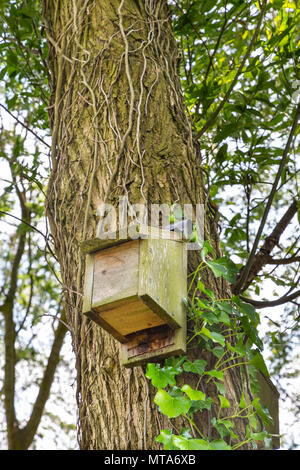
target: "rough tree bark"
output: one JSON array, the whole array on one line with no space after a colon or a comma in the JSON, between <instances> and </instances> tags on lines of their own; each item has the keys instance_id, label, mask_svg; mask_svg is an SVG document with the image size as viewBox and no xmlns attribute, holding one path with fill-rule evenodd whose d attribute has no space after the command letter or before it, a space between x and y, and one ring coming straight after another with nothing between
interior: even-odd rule
<instances>
[{"instance_id":1,"label":"rough tree bark","mask_svg":"<svg viewBox=\"0 0 300 470\"><path fill-rule=\"evenodd\" d=\"M60 263L68 322L73 334L73 345L77 361L78 384L77 395L79 411L79 441L81 449L155 449L158 445L154 441L160 429L181 426L180 420L168 420L160 414L153 402L154 391L146 379L142 366L128 371L120 366L118 343L98 326L81 315L84 262L79 247L81 241L95 235L97 206L102 202L117 204L119 196L127 195L131 204L140 203L203 203L207 209L205 228L206 237L214 240L216 253L220 255L217 229L209 211L201 170L199 157L192 143L191 126L188 119L177 73L179 57L169 18L166 0L65 0L57 1L43 0L43 12L49 48L49 64L52 80L52 98L50 110L52 133L51 170L47 198L47 212L58 258ZM229 399L236 404L241 394L241 380L237 368L233 368L226 381ZM206 284L221 297L229 288L221 281L217 281L207 273ZM209 430L209 420L208 416L199 424L204 434ZM189 261L189 270L196 266L197 256L193 251ZM201 351L194 349L189 352L190 357L200 357ZM215 390L205 390L212 395Z\"/></svg>"}]
</instances>

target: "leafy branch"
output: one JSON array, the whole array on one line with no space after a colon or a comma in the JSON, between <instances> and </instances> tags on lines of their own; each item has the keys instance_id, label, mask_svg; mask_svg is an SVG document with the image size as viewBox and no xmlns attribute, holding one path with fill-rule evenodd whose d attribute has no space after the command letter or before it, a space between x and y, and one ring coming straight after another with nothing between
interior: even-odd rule
<instances>
[{"instance_id":1,"label":"leafy branch","mask_svg":"<svg viewBox=\"0 0 300 470\"><path fill-rule=\"evenodd\" d=\"M297 126L300 115L300 103L299 103L296 110L293 123L289 135L282 157L275 179L273 183L263 215L256 235L250 255L245 266L242 271L239 279L234 288L234 293L239 293L245 289L245 285L247 281L249 273L254 261L257 249L267 218L269 214L272 203L277 190L278 184L282 174L283 169L285 165Z\"/></svg>"},{"instance_id":2,"label":"leafy branch","mask_svg":"<svg viewBox=\"0 0 300 470\"><path fill-rule=\"evenodd\" d=\"M228 100L242 72L245 64L249 57L254 45L259 33L262 23L267 3L266 0L262 4L261 8L256 28L253 35L246 52L238 69L233 80L230 85L224 97L221 102L205 124L197 133L194 137L195 141L201 138L206 131L212 126Z\"/></svg>"}]
</instances>

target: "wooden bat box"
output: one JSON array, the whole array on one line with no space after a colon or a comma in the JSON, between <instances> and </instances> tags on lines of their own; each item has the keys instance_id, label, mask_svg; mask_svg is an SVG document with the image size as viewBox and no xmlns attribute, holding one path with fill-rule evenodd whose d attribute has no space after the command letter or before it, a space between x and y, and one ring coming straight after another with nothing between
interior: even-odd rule
<instances>
[{"instance_id":1,"label":"wooden bat box","mask_svg":"<svg viewBox=\"0 0 300 470\"><path fill-rule=\"evenodd\" d=\"M113 238L114 234L109 234L106 239L91 239L82 243L82 249L86 254L86 269L83 302L83 313L106 330L122 344L121 349L123 365L130 367L172 355L183 354L186 349L186 316L184 299L187 295L187 254L186 245L178 233L145 227L139 229L138 238Z\"/></svg>"}]
</instances>

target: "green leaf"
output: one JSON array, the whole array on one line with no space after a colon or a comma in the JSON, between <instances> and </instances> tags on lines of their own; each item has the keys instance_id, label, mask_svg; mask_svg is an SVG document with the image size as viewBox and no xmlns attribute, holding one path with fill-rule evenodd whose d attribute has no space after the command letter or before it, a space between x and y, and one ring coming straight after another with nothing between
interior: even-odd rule
<instances>
[{"instance_id":1,"label":"green leaf","mask_svg":"<svg viewBox=\"0 0 300 470\"><path fill-rule=\"evenodd\" d=\"M269 377L269 373L263 357L259 351L256 351L255 355L253 356L249 362L257 369L263 373L266 377Z\"/></svg>"},{"instance_id":2,"label":"green leaf","mask_svg":"<svg viewBox=\"0 0 300 470\"><path fill-rule=\"evenodd\" d=\"M176 375L182 371L172 367L165 367L161 368L159 364L149 363L147 365L146 374L145 374L148 379L151 379L153 386L160 389L164 388L168 385L176 385L175 375Z\"/></svg>"},{"instance_id":3,"label":"green leaf","mask_svg":"<svg viewBox=\"0 0 300 470\"><path fill-rule=\"evenodd\" d=\"M203 283L199 280L198 280L197 284L197 288L204 293L214 301L215 301L215 296L212 290L208 289L206 289Z\"/></svg>"},{"instance_id":4,"label":"green leaf","mask_svg":"<svg viewBox=\"0 0 300 470\"><path fill-rule=\"evenodd\" d=\"M199 334L201 334L218 343L222 346L226 345L225 344L225 338L219 333L208 330L207 328L203 326L199 332Z\"/></svg>"},{"instance_id":5,"label":"green leaf","mask_svg":"<svg viewBox=\"0 0 300 470\"><path fill-rule=\"evenodd\" d=\"M218 439L211 442L210 441L211 448L214 450L231 450L231 447L222 439Z\"/></svg>"},{"instance_id":6,"label":"green leaf","mask_svg":"<svg viewBox=\"0 0 300 470\"><path fill-rule=\"evenodd\" d=\"M212 349L211 350L211 351L219 360L221 357L224 353L224 348L220 346L217 346Z\"/></svg>"},{"instance_id":7,"label":"green leaf","mask_svg":"<svg viewBox=\"0 0 300 470\"><path fill-rule=\"evenodd\" d=\"M190 361L186 361L183 365L183 367L184 371L193 373L201 375L204 373L206 365L207 365L207 361L206 361L202 359L196 359L196 360L192 362Z\"/></svg>"},{"instance_id":8,"label":"green leaf","mask_svg":"<svg viewBox=\"0 0 300 470\"><path fill-rule=\"evenodd\" d=\"M261 405L259 397L256 397L251 403L251 404L258 414L262 420L265 426L267 426L273 423L273 419L272 418L269 414L268 410L267 410Z\"/></svg>"},{"instance_id":9,"label":"green leaf","mask_svg":"<svg viewBox=\"0 0 300 470\"><path fill-rule=\"evenodd\" d=\"M211 332L211 336L213 340L214 341L218 343L222 346L226 345L225 344L225 338L219 333L215 332Z\"/></svg>"},{"instance_id":10,"label":"green leaf","mask_svg":"<svg viewBox=\"0 0 300 470\"><path fill-rule=\"evenodd\" d=\"M211 422L214 427L216 428L222 439L227 436L229 435L235 439L238 439L238 436L230 429L234 427L234 423L232 421L223 419L219 420L215 418L212 418Z\"/></svg>"},{"instance_id":11,"label":"green leaf","mask_svg":"<svg viewBox=\"0 0 300 470\"><path fill-rule=\"evenodd\" d=\"M162 443L164 446L164 450L174 450L173 439L172 432L168 430L162 430L158 436L155 440L158 442Z\"/></svg>"},{"instance_id":12,"label":"green leaf","mask_svg":"<svg viewBox=\"0 0 300 470\"><path fill-rule=\"evenodd\" d=\"M218 301L218 308L223 311L230 315L233 313L233 309L232 305L228 302L222 301Z\"/></svg>"},{"instance_id":13,"label":"green leaf","mask_svg":"<svg viewBox=\"0 0 300 470\"><path fill-rule=\"evenodd\" d=\"M184 395L180 396L172 396L164 390L159 390L156 394L154 399L154 403L159 407L161 412L166 415L170 418L176 417L182 414L186 415L190 408L192 403L190 399Z\"/></svg>"},{"instance_id":14,"label":"green leaf","mask_svg":"<svg viewBox=\"0 0 300 470\"><path fill-rule=\"evenodd\" d=\"M195 401L202 400L200 401L205 401L206 397L205 393L204 393L201 391L196 390L192 389L189 385L185 384L181 389L191 400Z\"/></svg>"},{"instance_id":15,"label":"green leaf","mask_svg":"<svg viewBox=\"0 0 300 470\"><path fill-rule=\"evenodd\" d=\"M205 409L210 411L213 400L211 397L209 397L204 400L200 400L194 401L193 400L192 405L189 411L189 414L192 414L198 411L201 411Z\"/></svg>"},{"instance_id":16,"label":"green leaf","mask_svg":"<svg viewBox=\"0 0 300 470\"><path fill-rule=\"evenodd\" d=\"M223 377L223 372L221 371L219 371L215 369L211 370L207 372L205 372L205 374L218 379L221 380L223 380L224 376Z\"/></svg>"},{"instance_id":17,"label":"green leaf","mask_svg":"<svg viewBox=\"0 0 300 470\"><path fill-rule=\"evenodd\" d=\"M229 315L225 312L221 310L217 312L219 322L229 326L231 323L231 321Z\"/></svg>"},{"instance_id":18,"label":"green leaf","mask_svg":"<svg viewBox=\"0 0 300 470\"><path fill-rule=\"evenodd\" d=\"M219 276L224 276L227 274L227 270L226 267L221 264L216 262L217 261L206 261L206 263L210 268L213 272L216 278L221 277Z\"/></svg>"},{"instance_id":19,"label":"green leaf","mask_svg":"<svg viewBox=\"0 0 300 470\"><path fill-rule=\"evenodd\" d=\"M219 393L224 395L226 392L225 388L224 383L216 381L214 382L219 392ZM223 380L223 377L222 378Z\"/></svg>"},{"instance_id":20,"label":"green leaf","mask_svg":"<svg viewBox=\"0 0 300 470\"><path fill-rule=\"evenodd\" d=\"M254 433L250 433L249 437L256 441L263 441L263 443L265 439L270 437L269 433L265 431L260 431L262 432Z\"/></svg>"},{"instance_id":21,"label":"green leaf","mask_svg":"<svg viewBox=\"0 0 300 470\"><path fill-rule=\"evenodd\" d=\"M249 303L242 301L239 297L235 296L233 296L233 299L238 306L241 312L248 316L252 322L253 323L256 325L258 322L258 316L256 312L255 307Z\"/></svg>"},{"instance_id":22,"label":"green leaf","mask_svg":"<svg viewBox=\"0 0 300 470\"><path fill-rule=\"evenodd\" d=\"M165 360L165 367L172 367L172 368L177 370L179 374L180 372L181 374L181 370L180 368L186 359L186 356L182 356L178 357L171 356Z\"/></svg>"},{"instance_id":23,"label":"green leaf","mask_svg":"<svg viewBox=\"0 0 300 470\"><path fill-rule=\"evenodd\" d=\"M242 392L242 395L239 403L239 407L242 409L246 408L247 404L246 404L244 392Z\"/></svg>"},{"instance_id":24,"label":"green leaf","mask_svg":"<svg viewBox=\"0 0 300 470\"><path fill-rule=\"evenodd\" d=\"M181 436L174 436L173 439L174 444L181 450L211 450L211 446L210 443L202 439L187 439Z\"/></svg>"},{"instance_id":25,"label":"green leaf","mask_svg":"<svg viewBox=\"0 0 300 470\"><path fill-rule=\"evenodd\" d=\"M205 261L212 271L217 278L221 276L225 278L228 282L233 283L234 283L236 279L236 275L238 271L237 267L230 259L226 257L223 257L213 261Z\"/></svg>"},{"instance_id":26,"label":"green leaf","mask_svg":"<svg viewBox=\"0 0 300 470\"><path fill-rule=\"evenodd\" d=\"M224 143L219 149L216 156L216 160L218 163L222 163L225 159L227 154L228 144L226 143Z\"/></svg>"},{"instance_id":27,"label":"green leaf","mask_svg":"<svg viewBox=\"0 0 300 470\"><path fill-rule=\"evenodd\" d=\"M231 408L231 405L228 399L225 397L221 395L218 395L220 402L220 407L223 408Z\"/></svg>"}]
</instances>

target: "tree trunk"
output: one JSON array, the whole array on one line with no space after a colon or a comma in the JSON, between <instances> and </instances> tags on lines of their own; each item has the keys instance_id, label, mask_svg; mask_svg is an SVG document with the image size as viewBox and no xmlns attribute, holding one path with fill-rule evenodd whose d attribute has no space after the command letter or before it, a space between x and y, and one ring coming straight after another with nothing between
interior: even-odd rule
<instances>
[{"instance_id":1,"label":"tree trunk","mask_svg":"<svg viewBox=\"0 0 300 470\"><path fill-rule=\"evenodd\" d=\"M47 212L60 265L68 322L72 330L74 349L77 361L78 382L77 395L79 410L79 441L81 449L156 449L158 445L155 441L160 429L186 426L182 418L170 421L159 412L153 402L154 390L145 377L142 366L127 371L120 364L118 343L108 334L81 314L84 261L79 248L80 242L95 235L97 220L96 212L98 204L106 202L116 205L120 196L127 196L131 204L144 203L149 207L151 203L203 203L207 208L207 200L198 156L192 144L191 126L188 119L177 73L179 58L169 19L169 11L165 0L63 0L55 2L44 0L43 6L49 49L49 64L52 80L52 100L50 110L52 134L52 168L47 197ZM227 379L228 396L236 404L241 392L241 380L235 367ZM227 286L207 273L206 284L220 297L229 292ZM205 230L206 237L214 240L216 252L219 256L217 229L207 211ZM196 266L198 253L190 251L189 270ZM204 434L209 431L208 417L199 424ZM201 357L201 352L194 349L188 357ZM211 360L206 353L206 360Z\"/></svg>"}]
</instances>

